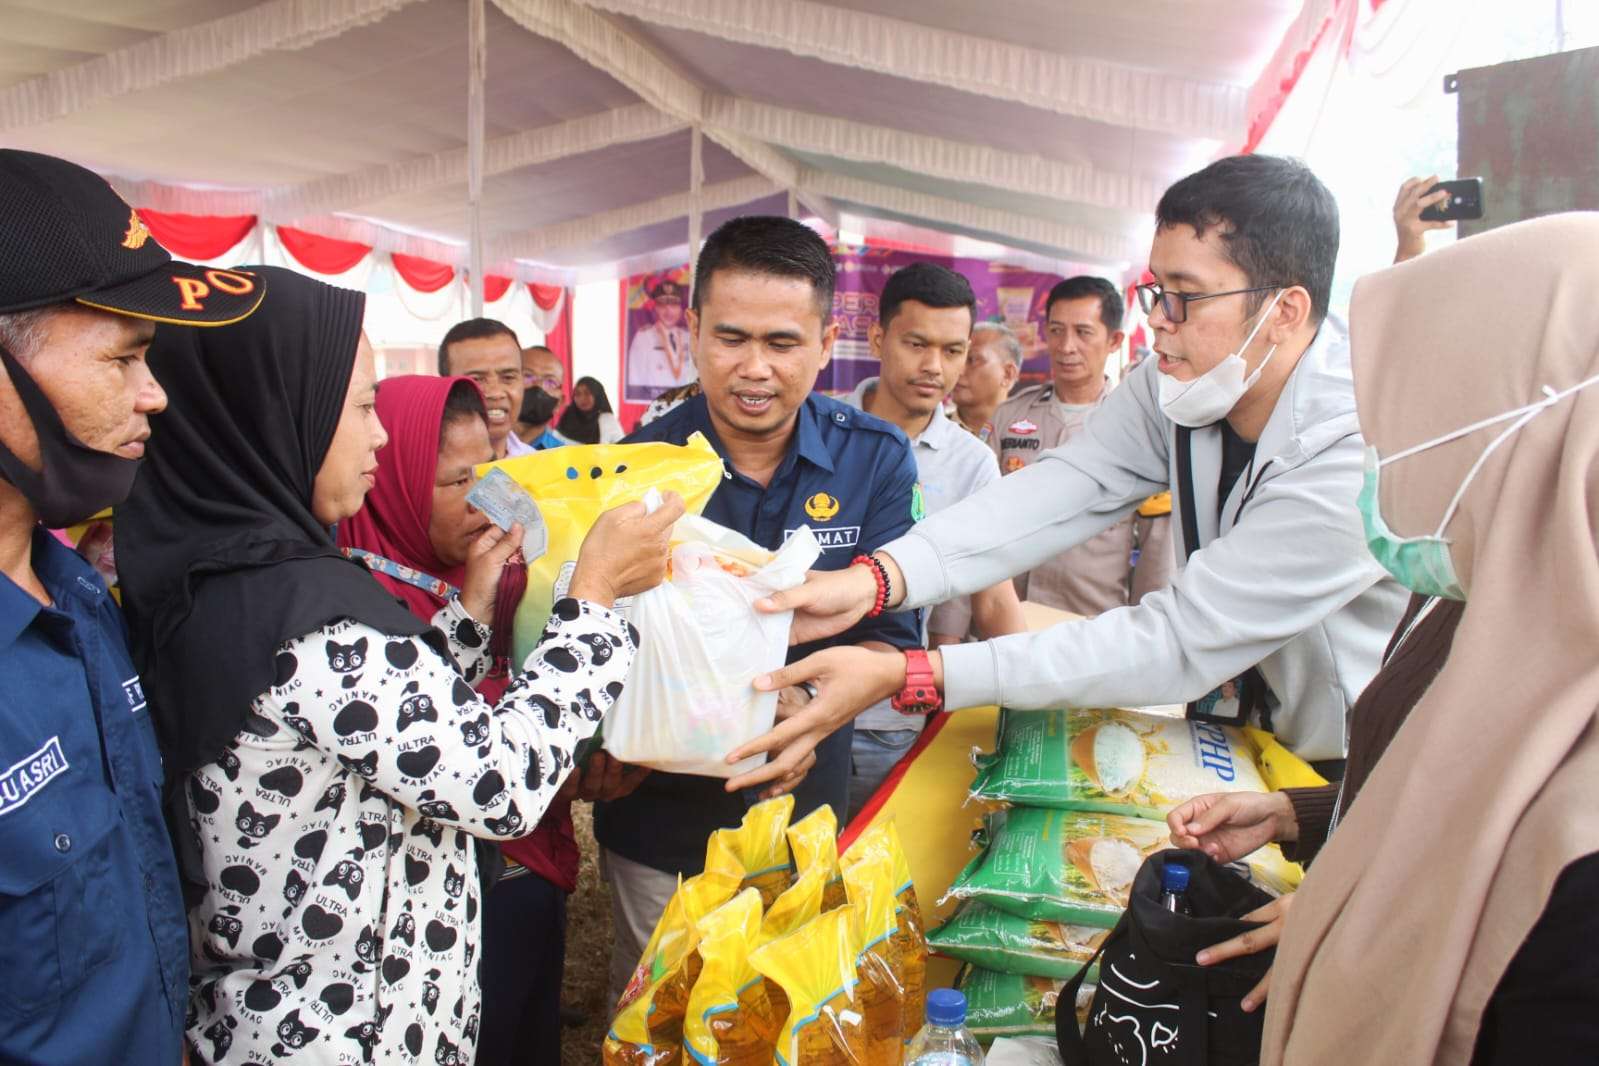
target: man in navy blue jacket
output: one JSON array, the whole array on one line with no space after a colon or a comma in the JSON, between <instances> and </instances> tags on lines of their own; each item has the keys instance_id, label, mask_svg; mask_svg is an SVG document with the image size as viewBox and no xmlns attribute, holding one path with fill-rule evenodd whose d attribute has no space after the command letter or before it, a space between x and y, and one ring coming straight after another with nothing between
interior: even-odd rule
<instances>
[{"instance_id":1,"label":"man in navy blue jacket","mask_svg":"<svg viewBox=\"0 0 1599 1066\"><path fill-rule=\"evenodd\" d=\"M772 550L803 525L811 527L824 549L815 569L836 570L907 531L916 519L918 473L908 441L899 428L811 391L831 355L838 328L832 321L834 265L826 242L799 222L773 216L732 219L710 236L700 254L687 322L703 392L627 439L682 444L696 431L704 434L723 458L727 474L702 514ZM764 792L728 792L722 779L653 772L629 796L596 805L595 828L612 893L615 931L611 974L613 998L621 993L679 876L701 872L707 838L715 829L738 825L749 805L768 795L793 790L796 820L826 802L842 817L846 811L852 729L846 726L817 746L814 764ZM791 648L790 662L824 646L855 643L884 649L920 647L919 616L911 611L881 614L825 642ZM794 689L781 694L786 708L804 704L806 694Z\"/></svg>"},{"instance_id":2,"label":"man in navy blue jacket","mask_svg":"<svg viewBox=\"0 0 1599 1066\"><path fill-rule=\"evenodd\" d=\"M0 149L0 518L0 1004L0 1063L178 1065L189 991L188 932L174 857L162 815L162 765L149 712L131 661L122 616L97 571L49 532L82 521L127 497L155 414L167 403L144 358L157 322L219 326L251 314L264 296L264 281L251 274L175 263L103 179L78 165L35 153Z\"/></svg>"}]
</instances>

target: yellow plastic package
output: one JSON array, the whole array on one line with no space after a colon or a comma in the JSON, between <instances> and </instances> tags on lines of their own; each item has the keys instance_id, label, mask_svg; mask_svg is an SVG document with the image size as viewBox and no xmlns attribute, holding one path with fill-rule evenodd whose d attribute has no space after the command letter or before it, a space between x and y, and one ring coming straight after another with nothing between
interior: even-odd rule
<instances>
[{"instance_id":1,"label":"yellow plastic package","mask_svg":"<svg viewBox=\"0 0 1599 1066\"><path fill-rule=\"evenodd\" d=\"M902 960L905 990L903 1032L913 1036L923 1025L928 950L924 922L907 860L892 819L878 823L861 835L843 854L842 863L845 870L870 855L886 856L893 874L893 883L896 887L896 950Z\"/></svg>"},{"instance_id":2,"label":"yellow plastic package","mask_svg":"<svg viewBox=\"0 0 1599 1066\"><path fill-rule=\"evenodd\" d=\"M706 869L732 869L735 863L743 872L741 888L754 887L760 892L763 908L770 908L776 900L792 883L793 872L785 836L794 805L793 795L785 795L750 807L737 829L721 829L712 834L707 846Z\"/></svg>"},{"instance_id":3,"label":"yellow plastic package","mask_svg":"<svg viewBox=\"0 0 1599 1066\"><path fill-rule=\"evenodd\" d=\"M791 887L779 897L765 913L756 946L791 935L816 918L821 912L826 877L825 870L819 866L812 866L799 876ZM764 992L771 1006L771 1028L768 1034L770 1041L775 1044L780 1026L789 1013L790 1005L783 988L773 982L767 981Z\"/></svg>"},{"instance_id":4,"label":"yellow plastic package","mask_svg":"<svg viewBox=\"0 0 1599 1066\"><path fill-rule=\"evenodd\" d=\"M787 837L793 853L796 872L802 873L813 865L821 865L826 874L822 904L822 910L829 910L846 903L846 892L840 869L837 845L837 819L830 805L825 804L788 829Z\"/></svg>"},{"instance_id":5,"label":"yellow plastic package","mask_svg":"<svg viewBox=\"0 0 1599 1066\"><path fill-rule=\"evenodd\" d=\"M663 1066L680 1061L684 1019L691 991L701 971L698 921L733 897L738 888L738 880L722 871L710 871L681 881L654 929L638 966L619 1003L617 1013L602 1050L604 1066Z\"/></svg>"},{"instance_id":6,"label":"yellow plastic package","mask_svg":"<svg viewBox=\"0 0 1599 1066\"><path fill-rule=\"evenodd\" d=\"M859 953L858 922L853 906L847 905L822 914L793 934L766 944L751 955L750 962L769 982L784 989L791 1006L776 1045L775 1061L782 1066L864 1066L866 1062L866 1032L857 990L856 959Z\"/></svg>"},{"instance_id":7,"label":"yellow plastic package","mask_svg":"<svg viewBox=\"0 0 1599 1066\"><path fill-rule=\"evenodd\" d=\"M708 914L698 924L702 969L689 998L683 1030L683 1046L689 1057L701 1066L770 1066L774 1051L775 1029L764 980L748 962L759 935L762 913L757 890L744 889L730 901Z\"/></svg>"},{"instance_id":8,"label":"yellow plastic package","mask_svg":"<svg viewBox=\"0 0 1599 1066\"><path fill-rule=\"evenodd\" d=\"M1287 788L1302 788L1323 786L1329 783L1307 763L1281 744L1272 733L1246 725L1242 731L1255 752L1255 760L1268 789L1275 791Z\"/></svg>"},{"instance_id":9,"label":"yellow plastic package","mask_svg":"<svg viewBox=\"0 0 1599 1066\"><path fill-rule=\"evenodd\" d=\"M843 875L849 902L856 915L858 940L861 947L857 960L857 989L866 1035L866 1061L869 1066L899 1066L903 1056L903 1044L916 1034L901 1031L905 1020L905 966L896 937L898 926L892 868L888 855L874 853L853 864Z\"/></svg>"},{"instance_id":10,"label":"yellow plastic package","mask_svg":"<svg viewBox=\"0 0 1599 1066\"><path fill-rule=\"evenodd\" d=\"M652 487L682 496L688 513L699 514L724 475L723 461L704 437L696 434L685 447L659 443L566 446L477 466L475 473L481 478L489 469L501 469L534 498L547 530L546 554L529 564L527 590L514 617L513 656L518 667L541 638L554 602L565 595L583 539L602 512L639 499Z\"/></svg>"}]
</instances>

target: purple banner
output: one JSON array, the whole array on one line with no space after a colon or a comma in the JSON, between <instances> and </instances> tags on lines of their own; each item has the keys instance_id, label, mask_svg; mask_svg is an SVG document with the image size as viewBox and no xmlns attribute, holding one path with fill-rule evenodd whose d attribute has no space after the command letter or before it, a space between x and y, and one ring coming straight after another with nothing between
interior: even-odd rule
<instances>
[{"instance_id":1,"label":"purple banner","mask_svg":"<svg viewBox=\"0 0 1599 1066\"><path fill-rule=\"evenodd\" d=\"M1026 355L1022 376L1024 382L1044 381L1049 375L1048 358L1044 351L1045 300L1050 289L1063 279L1059 275L1037 272L986 260L949 257L870 246L837 245L834 250L838 273L833 313L841 328L831 364L823 371L816 387L828 392L850 392L861 380L878 375L878 364L869 351L869 329L878 319L880 295L890 275L904 266L921 261L938 263L966 276L977 298L977 321L1004 321L1019 335Z\"/></svg>"},{"instance_id":2,"label":"purple banner","mask_svg":"<svg viewBox=\"0 0 1599 1066\"><path fill-rule=\"evenodd\" d=\"M879 297L891 273L916 261L936 262L963 274L971 284L977 298L977 321L1004 321L1019 335L1026 354L1022 377L1024 384L1048 379L1048 358L1043 349L1046 295L1062 277L979 259L957 258L870 246L836 245L834 251L838 275L833 308L840 330L831 364L821 372L816 388L833 394L851 391L861 380L878 375L878 364L869 351L869 329L878 319ZM692 275L686 266L625 279L621 291L623 400L632 416L663 390L695 378L682 310L688 301Z\"/></svg>"}]
</instances>

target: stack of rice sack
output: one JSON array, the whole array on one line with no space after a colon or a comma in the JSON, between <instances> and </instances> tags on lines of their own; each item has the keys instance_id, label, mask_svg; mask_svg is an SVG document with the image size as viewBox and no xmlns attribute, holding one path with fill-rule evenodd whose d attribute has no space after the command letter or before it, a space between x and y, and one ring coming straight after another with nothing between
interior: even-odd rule
<instances>
[{"instance_id":1,"label":"stack of rice sack","mask_svg":"<svg viewBox=\"0 0 1599 1066\"><path fill-rule=\"evenodd\" d=\"M1236 729L1124 710L1071 709L1000 712L996 753L978 757L972 797L1010 805L989 815L974 839L980 851L957 878L948 895L962 901L959 911L927 937L933 950L968 963L960 984L968 1000L968 1025L983 1039L1004 1035L1053 1034L1058 990L1090 959L1127 906L1134 876L1148 856L1171 845L1164 817L1171 809L1200 794L1231 791L1267 791L1248 740ZM1246 859L1252 879L1278 894L1296 885L1300 872L1271 845ZM1086 1008L1097 975L1090 971L1076 1006Z\"/></svg>"},{"instance_id":2,"label":"stack of rice sack","mask_svg":"<svg viewBox=\"0 0 1599 1066\"><path fill-rule=\"evenodd\" d=\"M920 910L898 835L891 822L872 829L840 857L835 814L825 806L791 826L792 796L751 807L739 829L717 831L708 842L705 872L683 880L663 913L620 1004L602 1052L605 1066L771 1066L899 1066L905 1045L922 1025L927 948Z\"/></svg>"}]
</instances>

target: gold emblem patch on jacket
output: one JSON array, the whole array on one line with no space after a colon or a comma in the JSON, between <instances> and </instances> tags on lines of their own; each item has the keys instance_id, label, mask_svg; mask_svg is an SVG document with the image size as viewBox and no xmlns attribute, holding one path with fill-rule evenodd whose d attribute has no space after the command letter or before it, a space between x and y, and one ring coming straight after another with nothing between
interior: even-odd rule
<instances>
[{"instance_id":1,"label":"gold emblem patch on jacket","mask_svg":"<svg viewBox=\"0 0 1599 1066\"><path fill-rule=\"evenodd\" d=\"M816 521L823 522L828 521L835 517L840 511L840 504L838 500L824 492L819 492L806 500L804 506L807 516Z\"/></svg>"}]
</instances>

